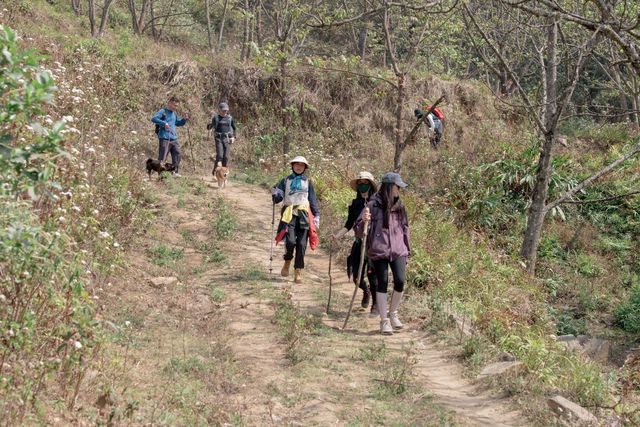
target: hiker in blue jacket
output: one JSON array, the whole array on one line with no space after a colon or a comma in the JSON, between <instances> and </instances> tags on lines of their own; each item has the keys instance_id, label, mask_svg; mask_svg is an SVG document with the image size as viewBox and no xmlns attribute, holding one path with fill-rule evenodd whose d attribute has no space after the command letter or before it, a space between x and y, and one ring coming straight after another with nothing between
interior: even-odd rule
<instances>
[{"instance_id":1,"label":"hiker in blue jacket","mask_svg":"<svg viewBox=\"0 0 640 427\"><path fill-rule=\"evenodd\" d=\"M178 142L176 127L183 126L188 122L188 115L182 118L177 115L176 110L178 109L180 101L177 97L173 96L168 100L167 105L155 114L151 120L156 126L156 130L159 141L159 147L158 160L165 162L168 153L171 152L172 163L175 168L173 174L179 177L179 166L181 158L181 148Z\"/></svg>"}]
</instances>

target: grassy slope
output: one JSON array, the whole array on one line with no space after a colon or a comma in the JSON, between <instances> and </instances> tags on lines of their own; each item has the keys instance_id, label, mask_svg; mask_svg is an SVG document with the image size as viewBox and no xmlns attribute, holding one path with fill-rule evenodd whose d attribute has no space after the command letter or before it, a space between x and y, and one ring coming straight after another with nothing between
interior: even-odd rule
<instances>
[{"instance_id":1,"label":"grassy slope","mask_svg":"<svg viewBox=\"0 0 640 427\"><path fill-rule=\"evenodd\" d=\"M516 251L519 232L524 225L520 215L500 229L477 227L460 212L446 195L448 188L472 199L473 183L459 182L468 176L469 166L495 160L505 153L516 159L529 146L526 132L514 132L521 125L494 119L501 116L482 91L471 84L441 82L427 76L417 79L411 102L448 92L446 147L437 154L422 146L407 151L407 175L417 192L407 198L412 214L416 256L412 262L412 314L417 318L438 319L426 313L450 303L476 323L479 334L465 341L465 352L472 366L480 366L502 348L518 354L530 370L526 388L515 388L514 392L543 394L557 388L584 403L603 403L614 389L598 373L605 369L575 356L565 357L549 337L557 328L548 308L550 303L569 311L579 307L584 315L564 317L576 332L597 330L598 312L611 313L624 295L615 285L628 280L621 276L633 269L634 233L622 239L622 256L596 243L610 240L603 231L609 224L589 224L571 210L568 223L551 221L542 247L556 250L542 255L544 282L528 279L510 256ZM201 131L211 105L226 92L237 109L236 117L244 126L244 145L238 148L237 158L249 167L255 167L257 155L265 158L273 176L278 172L277 158L280 136L273 114L273 95L266 90L258 95L247 86L258 81L269 82L269 76L258 67L237 68L232 76L224 78L226 70L204 58L198 49L157 43L145 38L135 38L122 28L110 31L103 42L86 39L86 26L72 15L43 3L31 9L38 19L17 19L16 24L32 45L46 52L52 59L67 65L76 80L83 73L69 66L81 60L103 64L119 79L116 94L107 94L114 81L103 81L105 72L92 74L92 83L109 102L100 102L106 116L115 116L117 124L99 132L104 143L118 142L134 157L109 149L106 158L117 158L138 168L145 155L156 151L147 118L170 92L186 95L188 108L195 114L192 142L198 159L205 156L208 150ZM322 223L337 228L350 194L342 177L364 167L378 174L390 165L391 143L379 132L390 129L392 116L383 112L389 108L390 91L383 84L345 79L340 76L301 70L297 77L298 129L293 130L295 149L311 158L325 206L338 214L328 214ZM182 84L169 88L153 78L158 64L167 61L190 61L193 65ZM589 161L568 169L574 173L602 164L605 156L594 151ZM79 117L80 122L95 130L100 124L88 117ZM68 114L73 106L60 102L59 115ZM626 171L625 180L638 173L637 166ZM619 150L620 138L611 138L613 151ZM579 243L570 250L563 249L572 241ZM416 194L428 195L429 204ZM577 229L587 231L574 239ZM578 159L577 150L566 153ZM48 46L51 41L64 48Z\"/></svg>"}]
</instances>

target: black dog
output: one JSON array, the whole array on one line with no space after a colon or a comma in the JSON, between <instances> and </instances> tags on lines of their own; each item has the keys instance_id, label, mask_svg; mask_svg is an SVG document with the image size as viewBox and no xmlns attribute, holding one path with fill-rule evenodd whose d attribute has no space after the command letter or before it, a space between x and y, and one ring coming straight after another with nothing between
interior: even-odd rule
<instances>
[{"instance_id":1,"label":"black dog","mask_svg":"<svg viewBox=\"0 0 640 427\"><path fill-rule=\"evenodd\" d=\"M159 160L155 160L151 158L146 161L146 167L150 180L152 171L156 171L160 177L161 172L168 171L166 172L171 172L175 170L175 166L170 163L163 163Z\"/></svg>"}]
</instances>

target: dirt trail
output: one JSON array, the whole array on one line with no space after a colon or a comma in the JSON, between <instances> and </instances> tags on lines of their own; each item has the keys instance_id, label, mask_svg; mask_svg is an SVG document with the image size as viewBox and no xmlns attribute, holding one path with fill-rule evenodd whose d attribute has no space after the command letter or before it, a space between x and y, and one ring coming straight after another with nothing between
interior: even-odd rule
<instances>
[{"instance_id":1,"label":"dirt trail","mask_svg":"<svg viewBox=\"0 0 640 427\"><path fill-rule=\"evenodd\" d=\"M492 397L462 378L461 367L452 361L447 351L434 344L428 335L407 325L403 332L383 339L389 348L399 352L404 348L414 347L417 361L414 372L417 376L414 381L422 383L438 402L458 415L458 422L469 425L503 426L520 425L524 423L518 413L510 409L504 401ZM223 192L225 198L233 202L243 223L252 225L247 228L253 230L249 235L249 241L237 242L246 249L244 258L259 262L268 267L271 204L267 191L235 182ZM318 312L324 309L317 293L325 294L328 290L328 255L322 251L308 252L304 284L292 286L293 300L308 312ZM332 274L335 293L331 316L324 319L324 324L336 330L342 326L347 306L353 287L347 280L337 278L345 276L343 271ZM378 332L378 319L368 319L368 313L356 312L346 332L342 333L344 342L339 345L349 345L349 340L355 336L370 336L380 339ZM274 258L274 277L278 273L282 263L280 255L283 249L277 247ZM278 276L276 280L287 281Z\"/></svg>"},{"instance_id":2,"label":"dirt trail","mask_svg":"<svg viewBox=\"0 0 640 427\"><path fill-rule=\"evenodd\" d=\"M368 314L355 309L346 332L340 331L353 288L336 265L333 276L334 292L330 316L323 315L328 288L328 255L322 251L308 252L303 285L294 285L290 278L280 277L282 247L275 248L272 278L268 274L272 207L267 190L231 181L223 192L206 176L151 183L158 200L159 217L154 230L132 250L126 283L116 289L113 318L130 319L133 326L123 349L124 368L115 371L116 383L124 381L123 393L140 402L134 420L141 425L319 425L431 425L510 426L527 424L503 401L480 391L477 386L463 379L460 366L452 361L452 355L410 324L402 332L389 337L380 336L378 319L369 319ZM221 196L238 230L228 240L212 240L212 203L218 203ZM150 286L150 279L160 276L176 276L179 282L164 286ZM179 250L179 261L171 261L172 250Z\"/></svg>"}]
</instances>

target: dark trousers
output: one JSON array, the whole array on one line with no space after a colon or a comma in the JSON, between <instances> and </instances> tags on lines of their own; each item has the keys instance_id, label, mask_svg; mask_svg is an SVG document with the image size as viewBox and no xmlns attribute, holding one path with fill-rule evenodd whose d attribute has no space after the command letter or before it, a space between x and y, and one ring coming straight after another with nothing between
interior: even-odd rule
<instances>
[{"instance_id":1,"label":"dark trousers","mask_svg":"<svg viewBox=\"0 0 640 427\"><path fill-rule=\"evenodd\" d=\"M167 153L167 148L171 155L172 163L175 168L175 172L178 173L180 161L181 161L181 148L177 140L159 139L159 151L158 158L160 161L164 161L166 157Z\"/></svg>"},{"instance_id":2,"label":"dark trousers","mask_svg":"<svg viewBox=\"0 0 640 427\"><path fill-rule=\"evenodd\" d=\"M439 146L442 136L443 132L443 126L442 121L435 119L434 118L434 123L435 127L434 132L434 138L432 141L432 145L437 148L437 146Z\"/></svg>"},{"instance_id":3,"label":"dark trousers","mask_svg":"<svg viewBox=\"0 0 640 427\"><path fill-rule=\"evenodd\" d=\"M388 283L388 269L390 265L393 276L394 288L394 292L403 292L406 279L406 257L400 257L392 261L385 259L377 260L373 261L373 265L377 280L377 292L382 293L387 293Z\"/></svg>"},{"instance_id":4,"label":"dark trousers","mask_svg":"<svg viewBox=\"0 0 640 427\"><path fill-rule=\"evenodd\" d=\"M377 280L373 267L369 262L365 253L364 265L365 267L362 272L359 272L360 264L360 254L362 243L360 240L355 240L352 246L351 255L352 270L354 282L358 283L359 288L365 291L366 287L365 278L365 272L369 283L369 288L372 295L375 295L376 291L376 286ZM357 281L359 276L359 283ZM375 297L374 299L374 306L375 304Z\"/></svg>"},{"instance_id":5,"label":"dark trousers","mask_svg":"<svg viewBox=\"0 0 640 427\"><path fill-rule=\"evenodd\" d=\"M294 268L299 269L304 269L304 258L306 250L308 237L308 228L303 228L300 223L300 219L298 216L294 216L288 226L287 234L285 236L285 243L286 251L284 256L284 260L292 260L294 257L294 249L295 251L295 255Z\"/></svg>"},{"instance_id":6,"label":"dark trousers","mask_svg":"<svg viewBox=\"0 0 640 427\"><path fill-rule=\"evenodd\" d=\"M228 163L229 159L230 151L230 145L228 137L215 137L216 154L216 158L214 168L217 167L218 162L221 162L222 166L226 167Z\"/></svg>"}]
</instances>

